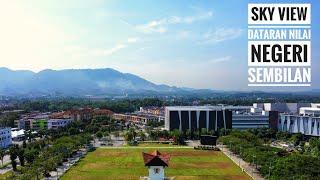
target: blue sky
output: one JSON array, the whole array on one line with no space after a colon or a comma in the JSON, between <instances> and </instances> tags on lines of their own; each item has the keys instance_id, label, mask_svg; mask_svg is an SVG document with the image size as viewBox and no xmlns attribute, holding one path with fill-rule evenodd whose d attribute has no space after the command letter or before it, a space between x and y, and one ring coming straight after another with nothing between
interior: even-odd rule
<instances>
[{"instance_id":1,"label":"blue sky","mask_svg":"<svg viewBox=\"0 0 320 180\"><path fill-rule=\"evenodd\" d=\"M40 0L26 1L0 1L0 20L1 24L0 32L1 66L13 69L26 69L37 71L45 69L94 68L112 68L124 72L133 73L158 84L166 84L174 86L231 90L256 90L247 86L247 2L263 2L261 1L241 1L237 0L221 1L216 0L204 1L152 1L146 0L124 1L103 0L82 1L78 0L60 1L44 1ZM313 78L312 89L320 88L319 38L320 26L320 10L319 1L293 1L295 2L312 2L312 43L313 55L312 62ZM291 1L262 1L266 2L293 2Z\"/></svg>"}]
</instances>

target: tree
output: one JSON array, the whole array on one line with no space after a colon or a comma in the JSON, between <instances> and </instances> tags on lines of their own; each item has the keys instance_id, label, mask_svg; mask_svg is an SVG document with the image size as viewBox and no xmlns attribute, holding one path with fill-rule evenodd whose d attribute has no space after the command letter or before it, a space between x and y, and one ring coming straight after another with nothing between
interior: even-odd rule
<instances>
[{"instance_id":1,"label":"tree","mask_svg":"<svg viewBox=\"0 0 320 180\"><path fill-rule=\"evenodd\" d=\"M27 146L25 139L23 142L23 148L26 148Z\"/></svg>"},{"instance_id":2,"label":"tree","mask_svg":"<svg viewBox=\"0 0 320 180\"><path fill-rule=\"evenodd\" d=\"M31 149L26 149L24 153L25 159L27 162L31 164L32 163L33 163L38 153L39 152L35 149L33 148Z\"/></svg>"},{"instance_id":3,"label":"tree","mask_svg":"<svg viewBox=\"0 0 320 180\"><path fill-rule=\"evenodd\" d=\"M146 138L146 136L144 132L143 131L139 131L138 135L143 142Z\"/></svg>"},{"instance_id":4,"label":"tree","mask_svg":"<svg viewBox=\"0 0 320 180\"><path fill-rule=\"evenodd\" d=\"M24 149L22 148L17 148L17 150L16 150L18 158L20 162L21 166L24 166L25 159L24 154Z\"/></svg>"},{"instance_id":5,"label":"tree","mask_svg":"<svg viewBox=\"0 0 320 180\"><path fill-rule=\"evenodd\" d=\"M128 131L126 132L125 132L124 136L126 141L132 141L133 140L133 136L132 132Z\"/></svg>"},{"instance_id":6,"label":"tree","mask_svg":"<svg viewBox=\"0 0 320 180\"><path fill-rule=\"evenodd\" d=\"M69 134L71 135L75 135L79 133L79 130L76 128L73 127L69 129Z\"/></svg>"},{"instance_id":7,"label":"tree","mask_svg":"<svg viewBox=\"0 0 320 180\"><path fill-rule=\"evenodd\" d=\"M18 119L19 117L19 113L14 112L10 112L8 113L4 113L0 115L0 126L3 127L14 127L14 120Z\"/></svg>"},{"instance_id":8,"label":"tree","mask_svg":"<svg viewBox=\"0 0 320 180\"><path fill-rule=\"evenodd\" d=\"M298 134L293 134L289 140L296 146L300 144L300 143L303 139L304 138L302 133L296 133Z\"/></svg>"},{"instance_id":9,"label":"tree","mask_svg":"<svg viewBox=\"0 0 320 180\"><path fill-rule=\"evenodd\" d=\"M170 132L171 137L173 137L173 138L175 142L175 143L180 144L184 144L184 139L183 134L178 130L176 129Z\"/></svg>"},{"instance_id":10,"label":"tree","mask_svg":"<svg viewBox=\"0 0 320 180\"><path fill-rule=\"evenodd\" d=\"M9 150L10 158L13 170L14 171L18 170L17 169L16 167L17 165L16 159L17 157L17 150L18 146L16 145L12 146Z\"/></svg>"},{"instance_id":11,"label":"tree","mask_svg":"<svg viewBox=\"0 0 320 180\"><path fill-rule=\"evenodd\" d=\"M34 137L31 130L28 130L25 134L25 135L29 142L33 142L32 141Z\"/></svg>"},{"instance_id":12,"label":"tree","mask_svg":"<svg viewBox=\"0 0 320 180\"><path fill-rule=\"evenodd\" d=\"M320 157L320 139L318 138L313 137L309 140L310 152L311 154L315 156Z\"/></svg>"},{"instance_id":13,"label":"tree","mask_svg":"<svg viewBox=\"0 0 320 180\"><path fill-rule=\"evenodd\" d=\"M3 165L3 159L6 154L5 151L6 150L0 149L0 159L1 157L2 167Z\"/></svg>"},{"instance_id":14,"label":"tree","mask_svg":"<svg viewBox=\"0 0 320 180\"><path fill-rule=\"evenodd\" d=\"M135 140L137 133L134 128L130 128L129 131L130 132L131 132L133 136L133 140L134 138Z\"/></svg>"},{"instance_id":15,"label":"tree","mask_svg":"<svg viewBox=\"0 0 320 180\"><path fill-rule=\"evenodd\" d=\"M96 137L100 139L103 137L103 133L100 131L99 130L96 134Z\"/></svg>"}]
</instances>

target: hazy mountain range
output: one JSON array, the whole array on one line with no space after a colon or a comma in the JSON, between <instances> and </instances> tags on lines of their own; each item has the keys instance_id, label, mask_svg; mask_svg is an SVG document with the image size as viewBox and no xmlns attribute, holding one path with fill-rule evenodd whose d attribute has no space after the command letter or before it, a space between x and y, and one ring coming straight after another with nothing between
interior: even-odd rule
<instances>
[{"instance_id":1,"label":"hazy mountain range","mask_svg":"<svg viewBox=\"0 0 320 180\"><path fill-rule=\"evenodd\" d=\"M110 68L102 69L78 69L56 70L44 70L37 73L31 71L21 70L14 71L6 68L0 68L0 95L10 96L23 95L33 95L37 96L42 95L54 95L77 96L94 95L92 96L105 95L123 95L129 93L139 94L140 93L186 93L190 93L195 91L200 92L209 92L212 90L197 90L189 88L180 88L163 85L158 85L153 83L133 74L120 72Z\"/></svg>"}]
</instances>

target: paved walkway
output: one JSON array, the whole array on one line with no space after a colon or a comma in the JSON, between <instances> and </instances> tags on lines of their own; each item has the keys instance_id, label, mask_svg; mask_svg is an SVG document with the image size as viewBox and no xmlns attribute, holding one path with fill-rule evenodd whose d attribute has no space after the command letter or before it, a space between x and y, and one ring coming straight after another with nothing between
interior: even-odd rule
<instances>
[{"instance_id":1,"label":"paved walkway","mask_svg":"<svg viewBox=\"0 0 320 180\"><path fill-rule=\"evenodd\" d=\"M88 151L82 151L78 150L76 155L75 155L71 158L70 159L69 157L67 162L63 162L62 166L60 166L56 167L56 171L51 171L50 173L51 177L43 178L46 180L56 180L58 179L68 170L77 162L81 159L81 157L85 156L87 152Z\"/></svg>"},{"instance_id":2,"label":"paved walkway","mask_svg":"<svg viewBox=\"0 0 320 180\"><path fill-rule=\"evenodd\" d=\"M252 178L252 179L257 180L264 180L264 178L260 175L258 170L253 166L252 166L248 163L243 160L233 153L224 145L218 145L219 149L227 156L236 164Z\"/></svg>"},{"instance_id":3,"label":"paved walkway","mask_svg":"<svg viewBox=\"0 0 320 180\"><path fill-rule=\"evenodd\" d=\"M0 169L0 174L4 174L12 170L13 169L11 163L10 157L9 155L9 160L4 161L5 163L3 164L8 164L8 165ZM18 158L16 159L17 165L18 166L20 166L20 163Z\"/></svg>"}]
</instances>

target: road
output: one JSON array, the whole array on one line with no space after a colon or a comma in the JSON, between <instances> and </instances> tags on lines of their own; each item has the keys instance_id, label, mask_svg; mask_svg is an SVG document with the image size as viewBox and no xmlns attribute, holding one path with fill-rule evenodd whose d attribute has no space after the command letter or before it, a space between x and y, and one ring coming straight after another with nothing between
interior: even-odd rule
<instances>
[{"instance_id":1,"label":"road","mask_svg":"<svg viewBox=\"0 0 320 180\"><path fill-rule=\"evenodd\" d=\"M227 156L236 164L252 178L252 179L257 180L264 180L264 179L260 174L258 170L253 166L252 166L248 163L243 160L233 153L224 145L217 145L222 152Z\"/></svg>"},{"instance_id":2,"label":"road","mask_svg":"<svg viewBox=\"0 0 320 180\"><path fill-rule=\"evenodd\" d=\"M6 164L11 162L10 157L10 155L5 155L3 160L3 164Z\"/></svg>"},{"instance_id":3,"label":"road","mask_svg":"<svg viewBox=\"0 0 320 180\"><path fill-rule=\"evenodd\" d=\"M7 172L12 170L12 167L10 157L11 156L7 155L4 157L3 165L4 164L11 163L4 168L1 168L0 170L0 174L4 174L7 173ZM16 160L18 167L20 163L18 157Z\"/></svg>"},{"instance_id":4,"label":"road","mask_svg":"<svg viewBox=\"0 0 320 180\"><path fill-rule=\"evenodd\" d=\"M113 135L110 136L110 141L112 144L112 146L101 145L102 143L107 144L108 144L108 141L102 141L97 138L93 138L95 139L92 141L93 146L97 148L100 147L119 147L123 146L125 142L123 137L117 137Z\"/></svg>"}]
</instances>

